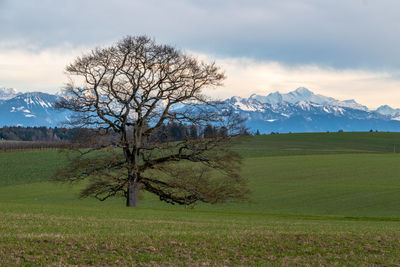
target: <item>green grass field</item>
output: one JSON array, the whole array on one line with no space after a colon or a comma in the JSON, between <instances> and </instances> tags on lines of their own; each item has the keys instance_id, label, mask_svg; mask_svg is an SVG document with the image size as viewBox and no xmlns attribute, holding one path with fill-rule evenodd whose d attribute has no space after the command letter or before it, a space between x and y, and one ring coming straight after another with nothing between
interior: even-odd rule
<instances>
[{"instance_id":1,"label":"green grass field","mask_svg":"<svg viewBox=\"0 0 400 267\"><path fill-rule=\"evenodd\" d=\"M242 175L248 179L251 192L248 202L219 205L198 204L192 209L165 204L148 194L144 194L139 208L125 208L123 198L100 202L93 199L78 200L79 185L65 185L48 182L56 169L65 163L64 155L54 150L8 152L0 153L0 265L203 265L396 265L400 263L400 163L400 133L319 133L315 134L286 134L250 137L244 139L233 148L245 157Z\"/></svg>"}]
</instances>

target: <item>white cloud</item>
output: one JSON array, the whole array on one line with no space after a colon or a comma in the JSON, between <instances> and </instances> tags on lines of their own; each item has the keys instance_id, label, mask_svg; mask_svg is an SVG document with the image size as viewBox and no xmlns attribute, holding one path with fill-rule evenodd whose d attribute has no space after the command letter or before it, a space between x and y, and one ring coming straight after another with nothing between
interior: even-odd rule
<instances>
[{"instance_id":1,"label":"white cloud","mask_svg":"<svg viewBox=\"0 0 400 267\"><path fill-rule=\"evenodd\" d=\"M6 46L3 42L0 46L0 85L7 87L13 87L20 91L38 91L55 92L61 89L67 80L63 70L67 64L72 62L75 57L81 55L85 48L74 48L68 45L64 45L60 47L41 50L37 50L32 47L26 50L22 49L9 49L9 42Z\"/></svg>"}]
</instances>

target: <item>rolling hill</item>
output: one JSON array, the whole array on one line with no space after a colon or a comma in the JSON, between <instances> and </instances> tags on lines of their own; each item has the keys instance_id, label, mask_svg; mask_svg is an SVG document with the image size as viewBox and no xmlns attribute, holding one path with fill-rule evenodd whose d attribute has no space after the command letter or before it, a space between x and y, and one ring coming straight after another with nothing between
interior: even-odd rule
<instances>
[{"instance_id":1,"label":"rolling hill","mask_svg":"<svg viewBox=\"0 0 400 267\"><path fill-rule=\"evenodd\" d=\"M143 193L139 208L125 208L123 199L113 199L103 202L92 199L78 199L79 184L59 184L48 182L55 170L64 165L67 156L54 150L0 152L0 265L133 265L273 265L396 265L400 258L400 178L400 153L392 148L400 139L400 133L374 133L327 133L267 135L243 138L232 147L244 156L242 175L248 179L251 191L248 202L232 203L217 206L200 204L191 209L169 205L161 202L152 195Z\"/></svg>"},{"instance_id":2,"label":"rolling hill","mask_svg":"<svg viewBox=\"0 0 400 267\"><path fill-rule=\"evenodd\" d=\"M379 216L400 217L400 180L397 176L400 170L400 133L371 133L323 133L264 135L243 138L232 148L244 157L243 175L249 180L251 192L250 203L235 203L219 206L198 204L197 209L212 210L235 210L243 212L274 213L290 213L314 215ZM55 169L63 165L64 155L50 149L49 151L33 151L0 153L0 162L7 162L0 177L0 185L22 184L13 188L22 191L14 196L19 195L30 186L40 188L44 184L34 182L46 181L51 178ZM55 185L49 184L45 194L34 190L43 196L35 196L39 199L56 198L51 201L57 201L56 196L76 202L77 187L71 192ZM151 195L145 194L141 207L166 208L174 208L160 201ZM10 198L19 199L8 194L8 189L2 193ZM124 204L119 199L110 202ZM35 184L25 186L26 182Z\"/></svg>"}]
</instances>

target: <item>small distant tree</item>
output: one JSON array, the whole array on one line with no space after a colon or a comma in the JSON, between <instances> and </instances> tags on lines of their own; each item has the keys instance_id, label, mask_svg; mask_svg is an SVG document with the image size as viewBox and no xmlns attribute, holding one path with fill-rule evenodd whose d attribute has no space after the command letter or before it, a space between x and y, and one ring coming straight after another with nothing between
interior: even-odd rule
<instances>
[{"instance_id":1,"label":"small distant tree","mask_svg":"<svg viewBox=\"0 0 400 267\"><path fill-rule=\"evenodd\" d=\"M59 108L73 111L72 125L94 129L88 136L82 138L82 145L75 145L76 153L72 155L69 165L58 172L56 180L61 181L74 181L89 180L88 186L81 192L81 197L92 196L102 201L114 196L126 197L126 206L136 206L138 202L138 192L142 190L155 194L163 201L174 204L190 205L198 201L209 203L218 203L245 198L247 191L246 181L239 175L241 160L240 156L230 150L231 136L240 134L240 127L238 118L218 107L218 103L211 101L202 94L202 89L219 86L225 76L214 63L206 63L187 55L171 46L157 44L151 39L145 36L125 38L110 47L96 49L78 58L65 68L70 80L65 90L65 99L57 104ZM191 125L190 133L180 131L183 125ZM215 129L220 129L225 126L223 135L215 134ZM205 133L203 138L198 138L198 130ZM171 138L172 134L180 138Z\"/></svg>"},{"instance_id":2,"label":"small distant tree","mask_svg":"<svg viewBox=\"0 0 400 267\"><path fill-rule=\"evenodd\" d=\"M240 131L240 135L243 136L250 136L251 135L250 132L249 132L247 127L241 127Z\"/></svg>"},{"instance_id":3,"label":"small distant tree","mask_svg":"<svg viewBox=\"0 0 400 267\"><path fill-rule=\"evenodd\" d=\"M189 129L189 134L192 139L197 139L198 137L198 131L196 125L191 125Z\"/></svg>"},{"instance_id":4,"label":"small distant tree","mask_svg":"<svg viewBox=\"0 0 400 267\"><path fill-rule=\"evenodd\" d=\"M222 126L218 131L218 133L219 137L223 137L224 138L228 137L228 129L224 126Z\"/></svg>"},{"instance_id":5,"label":"small distant tree","mask_svg":"<svg viewBox=\"0 0 400 267\"><path fill-rule=\"evenodd\" d=\"M210 139L210 138L214 138L216 135L215 129L211 124L207 124L204 129L204 137Z\"/></svg>"}]
</instances>

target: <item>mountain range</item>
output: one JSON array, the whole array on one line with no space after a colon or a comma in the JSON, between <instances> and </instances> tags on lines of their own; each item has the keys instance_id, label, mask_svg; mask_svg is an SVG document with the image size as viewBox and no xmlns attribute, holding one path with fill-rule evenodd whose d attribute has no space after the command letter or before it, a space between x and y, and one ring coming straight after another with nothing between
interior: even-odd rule
<instances>
[{"instance_id":1,"label":"mountain range","mask_svg":"<svg viewBox=\"0 0 400 267\"><path fill-rule=\"evenodd\" d=\"M66 111L59 111L54 108L54 103L60 99L60 96L39 92L18 93L16 90L10 89L4 89L0 88L0 127L7 126L43 126L52 127L61 126L62 123L68 120L70 112Z\"/></svg>"},{"instance_id":2,"label":"mountain range","mask_svg":"<svg viewBox=\"0 0 400 267\"><path fill-rule=\"evenodd\" d=\"M371 110L353 100L338 100L334 98L316 94L305 88L301 87L284 95L278 92L271 93L265 96L253 94L248 98L244 98L235 96L220 102L221 108L228 109L239 114L246 119L246 125L251 132L269 133L274 132L310 132L333 131L367 131L371 130L388 131L400 131L400 110L384 105L375 110ZM45 126L50 127L61 126L61 123L67 121L71 113L66 111L59 111L54 109L54 103L59 100L60 96L40 92L20 93L13 89L0 88L0 126Z\"/></svg>"},{"instance_id":3,"label":"mountain range","mask_svg":"<svg viewBox=\"0 0 400 267\"><path fill-rule=\"evenodd\" d=\"M241 114L246 120L246 125L253 131L259 130L261 133L278 132L310 132L333 131L367 131L371 130L390 131L400 131L400 110L392 108L386 105L382 106L375 110L371 110L353 100L347 100L341 101L334 98L316 94L305 88L302 87L286 94L282 94L278 92L271 93L265 96L253 94L249 98L233 97L224 101L226 105L236 112Z\"/></svg>"}]
</instances>

